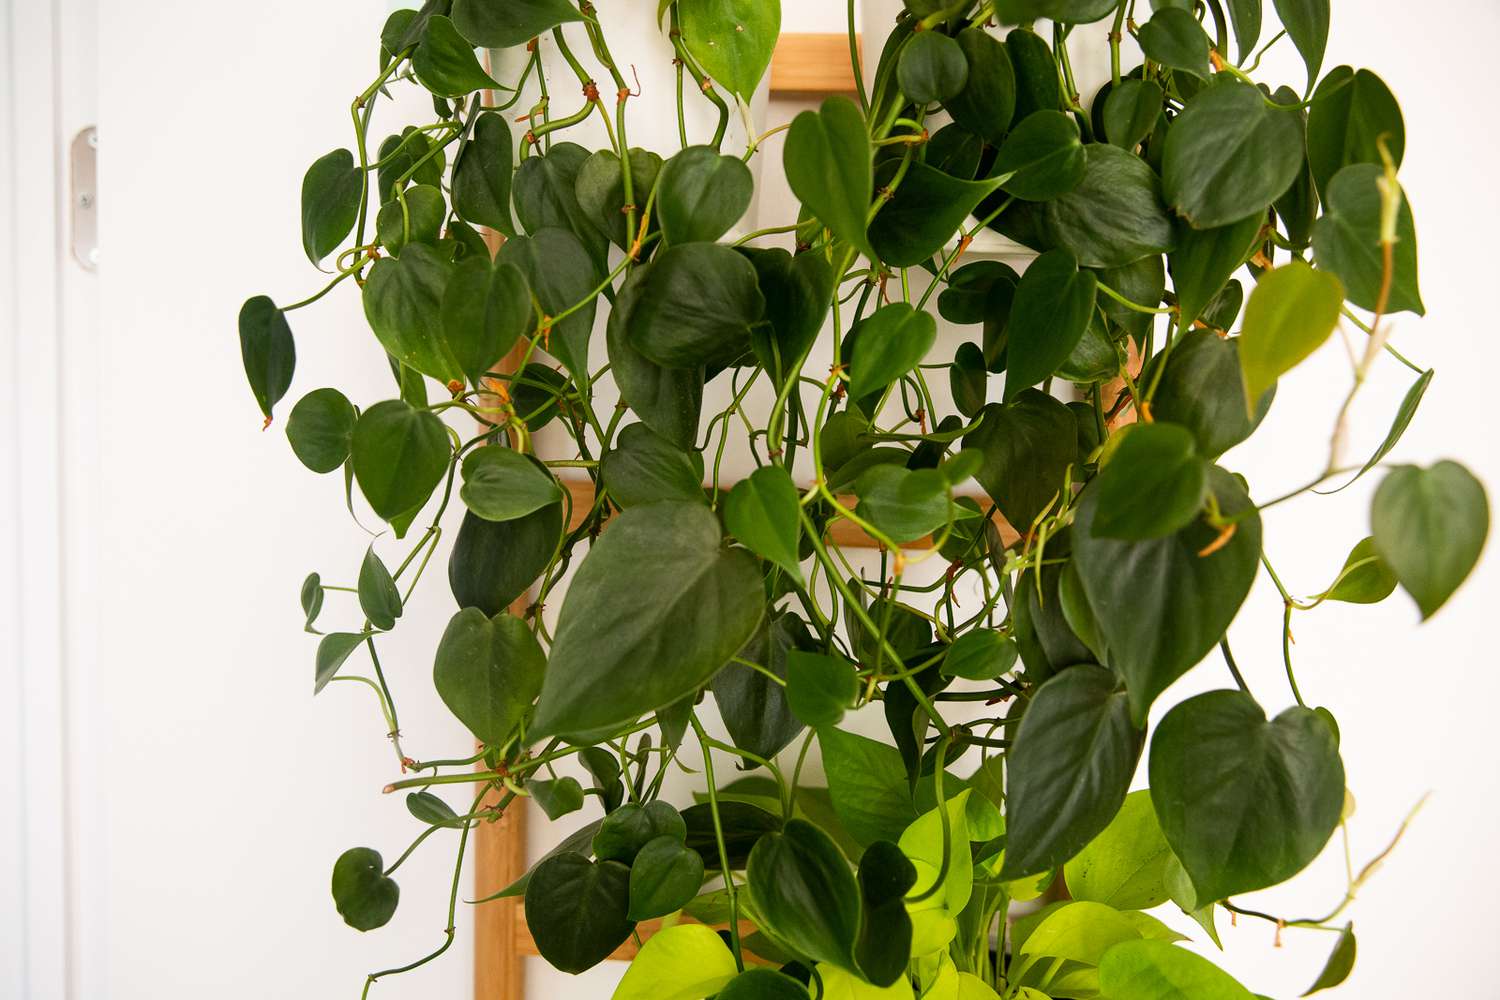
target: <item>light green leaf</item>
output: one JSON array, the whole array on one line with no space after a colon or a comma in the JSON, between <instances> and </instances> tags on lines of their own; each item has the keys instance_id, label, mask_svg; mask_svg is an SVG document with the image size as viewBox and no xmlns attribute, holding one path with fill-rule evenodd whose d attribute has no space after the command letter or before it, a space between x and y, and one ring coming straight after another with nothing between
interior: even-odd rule
<instances>
[{"instance_id":1,"label":"light green leaf","mask_svg":"<svg viewBox=\"0 0 1500 1000\"><path fill-rule=\"evenodd\" d=\"M1158 940L1142 940L1119 944L1105 955L1100 968L1100 986L1107 996L1124 1000L1252 1000L1252 994L1229 975L1201 956Z\"/></svg>"},{"instance_id":2,"label":"light green leaf","mask_svg":"<svg viewBox=\"0 0 1500 1000\"><path fill-rule=\"evenodd\" d=\"M1343 286L1334 275L1314 270L1302 261L1293 260L1262 275L1246 306L1243 330L1238 340L1241 366L1247 400L1258 400L1279 378L1309 356L1328 339L1337 325L1344 297Z\"/></svg>"},{"instance_id":3,"label":"light green leaf","mask_svg":"<svg viewBox=\"0 0 1500 1000\"><path fill-rule=\"evenodd\" d=\"M872 985L856 974L833 965L819 963L816 970L823 983L823 1000L913 1000L914 994L910 981L904 977L888 987L879 987Z\"/></svg>"},{"instance_id":4,"label":"light green leaf","mask_svg":"<svg viewBox=\"0 0 1500 1000\"><path fill-rule=\"evenodd\" d=\"M678 5L683 43L705 72L748 103L752 98L769 65L780 31L780 0L679 0Z\"/></svg>"},{"instance_id":5,"label":"light green leaf","mask_svg":"<svg viewBox=\"0 0 1500 1000\"><path fill-rule=\"evenodd\" d=\"M950 914L961 914L973 891L973 863L970 849L967 811L971 790L965 789L947 800L944 807L948 813L948 845L945 853L943 821L936 807L922 814L902 834L897 844L915 866L918 876L908 895L915 896L927 894L941 880L941 886L923 902L910 904L915 910L944 906ZM948 855L948 869L943 870L944 853Z\"/></svg>"},{"instance_id":6,"label":"light green leaf","mask_svg":"<svg viewBox=\"0 0 1500 1000\"><path fill-rule=\"evenodd\" d=\"M1319 991L1336 987L1345 982L1352 970L1355 963L1357 952L1357 943L1352 922L1344 927L1327 962L1314 983L1302 996L1308 996Z\"/></svg>"},{"instance_id":7,"label":"light green leaf","mask_svg":"<svg viewBox=\"0 0 1500 1000\"><path fill-rule=\"evenodd\" d=\"M650 938L630 964L611 1000L697 1000L715 994L738 974L733 953L713 929L701 924L681 924L659 931Z\"/></svg>"},{"instance_id":8,"label":"light green leaf","mask_svg":"<svg viewBox=\"0 0 1500 1000\"><path fill-rule=\"evenodd\" d=\"M1072 898L1103 903L1120 910L1144 910L1154 907L1170 898L1166 883L1167 865L1173 856L1161 831L1148 789L1129 793L1115 817L1105 829L1064 866L1064 875Z\"/></svg>"},{"instance_id":9,"label":"light green leaf","mask_svg":"<svg viewBox=\"0 0 1500 1000\"><path fill-rule=\"evenodd\" d=\"M1373 537L1367 537L1354 546L1331 587L1321 595L1321 599L1360 604L1372 604L1381 602L1393 592L1397 584L1397 579L1391 570L1380 558L1375 549Z\"/></svg>"}]
</instances>

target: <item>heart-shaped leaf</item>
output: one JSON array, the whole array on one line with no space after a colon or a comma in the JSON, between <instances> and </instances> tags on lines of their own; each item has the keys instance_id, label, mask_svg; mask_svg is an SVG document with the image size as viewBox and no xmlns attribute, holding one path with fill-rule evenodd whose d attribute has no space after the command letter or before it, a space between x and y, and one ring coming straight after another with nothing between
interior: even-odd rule
<instances>
[{"instance_id":1,"label":"heart-shaped leaf","mask_svg":"<svg viewBox=\"0 0 1500 1000\"><path fill-rule=\"evenodd\" d=\"M854 967L854 948L860 932L860 893L854 875L833 840L818 827L802 819L791 819L781 831L763 835L749 856L748 877L755 901L768 931L783 941L793 942L806 956L848 969Z\"/></svg>"},{"instance_id":2,"label":"heart-shaped leaf","mask_svg":"<svg viewBox=\"0 0 1500 1000\"><path fill-rule=\"evenodd\" d=\"M1197 454L1193 435L1185 427L1159 421L1131 427L1111 453L1093 488L1099 492L1098 510L1091 527L1096 537L1136 540L1164 537L1186 527L1202 510L1207 482L1207 461Z\"/></svg>"},{"instance_id":3,"label":"heart-shaped leaf","mask_svg":"<svg viewBox=\"0 0 1500 1000\"><path fill-rule=\"evenodd\" d=\"M833 268L822 254L806 253L795 256L780 248L766 249L741 248L740 252L748 256L756 270L760 289L766 300L766 319L769 325L752 330L752 345L762 365L778 384L783 383L790 368L811 349L829 312L834 283Z\"/></svg>"},{"instance_id":4,"label":"heart-shaped leaf","mask_svg":"<svg viewBox=\"0 0 1500 1000\"><path fill-rule=\"evenodd\" d=\"M902 92L910 101L920 104L943 102L961 92L967 82L968 64L964 51L954 38L935 31L924 31L916 34L904 48L898 66L897 79Z\"/></svg>"},{"instance_id":5,"label":"heart-shaped leaf","mask_svg":"<svg viewBox=\"0 0 1500 1000\"><path fill-rule=\"evenodd\" d=\"M1011 314L1011 329L1004 397L1007 403L1012 402L1025 390L1047 379L1067 358L1082 337L1093 311L1097 290L1097 279L1093 273L1079 270L1077 259L1068 250L1052 250L1037 258L1022 275Z\"/></svg>"},{"instance_id":6,"label":"heart-shaped leaf","mask_svg":"<svg viewBox=\"0 0 1500 1000\"><path fill-rule=\"evenodd\" d=\"M868 257L876 257L867 236L868 214L873 194L873 154L868 127L858 107L844 96L827 97L818 111L803 111L794 118L785 141L783 160L786 178L795 196L835 235Z\"/></svg>"},{"instance_id":7,"label":"heart-shaped leaf","mask_svg":"<svg viewBox=\"0 0 1500 1000\"><path fill-rule=\"evenodd\" d=\"M1319 267L1337 275L1344 284L1350 303L1372 311L1379 305L1385 278L1384 252L1380 240L1381 227L1383 168L1369 164L1356 164L1339 171L1325 192L1325 214L1313 225L1313 243ZM1396 219L1389 297L1385 304L1386 312L1409 311L1421 316L1425 314L1418 281L1417 237L1410 203L1401 192Z\"/></svg>"},{"instance_id":8,"label":"heart-shaped leaf","mask_svg":"<svg viewBox=\"0 0 1500 1000\"><path fill-rule=\"evenodd\" d=\"M850 362L851 376L850 391L853 398L861 399L882 390L896 379L910 371L926 356L936 338L936 322L930 313L916 310L908 303L898 302L884 306L857 326L852 334L854 343Z\"/></svg>"},{"instance_id":9,"label":"heart-shaped leaf","mask_svg":"<svg viewBox=\"0 0 1500 1000\"><path fill-rule=\"evenodd\" d=\"M563 816L582 808L585 800L583 788L576 778L565 776L555 780L541 781L529 781L526 786L533 799L542 809L549 819L554 821Z\"/></svg>"},{"instance_id":10,"label":"heart-shaped leaf","mask_svg":"<svg viewBox=\"0 0 1500 1000\"><path fill-rule=\"evenodd\" d=\"M307 394L294 406L287 423L287 435L293 451L304 466L317 473L327 473L340 468L349 457L353 430L357 417L355 409L344 394L333 388L322 388Z\"/></svg>"},{"instance_id":11,"label":"heart-shaped leaf","mask_svg":"<svg viewBox=\"0 0 1500 1000\"><path fill-rule=\"evenodd\" d=\"M1151 794L1164 834L1193 882L1199 904L1279 884L1303 869L1319 854L1340 821L1345 795L1344 771L1333 730L1312 710L1294 706L1270 721L1252 697L1239 691L1213 691L1190 699L1173 708L1161 721L1153 738L1149 764Z\"/></svg>"},{"instance_id":12,"label":"heart-shaped leaf","mask_svg":"<svg viewBox=\"0 0 1500 1000\"><path fill-rule=\"evenodd\" d=\"M750 327L760 319L766 306L752 264L730 247L713 244L685 244L663 250L649 266L642 279L641 293L629 317L629 335L632 345L654 363L668 368L691 369L703 366L726 367L751 351Z\"/></svg>"},{"instance_id":13,"label":"heart-shaped leaf","mask_svg":"<svg viewBox=\"0 0 1500 1000\"><path fill-rule=\"evenodd\" d=\"M1064 866L1065 881L1073 898L1098 902L1123 910L1146 910L1168 900L1167 870L1174 857L1161 831L1148 790L1143 789L1127 795L1117 814L1107 827Z\"/></svg>"},{"instance_id":14,"label":"heart-shaped leaf","mask_svg":"<svg viewBox=\"0 0 1500 1000\"><path fill-rule=\"evenodd\" d=\"M630 247L640 230L630 230L627 214L623 171L619 157L608 149L592 153L579 169L575 189L579 207L595 230L623 249ZM630 155L632 182L632 195L629 203L642 211L651 200L651 193L663 163L659 154L639 148L631 148Z\"/></svg>"},{"instance_id":15,"label":"heart-shaped leaf","mask_svg":"<svg viewBox=\"0 0 1500 1000\"><path fill-rule=\"evenodd\" d=\"M416 409L403 400L388 400L374 405L360 415L353 432L351 449L353 470L362 492L377 515L389 522L419 508L428 498L447 472L452 451L448 433L440 419L429 411Z\"/></svg>"},{"instance_id":16,"label":"heart-shaped leaf","mask_svg":"<svg viewBox=\"0 0 1500 1000\"><path fill-rule=\"evenodd\" d=\"M631 864L629 917L633 920L643 920L664 916L678 910L698 894L704 879L704 864L700 855L683 844L682 840L671 836L660 836L643 845Z\"/></svg>"},{"instance_id":17,"label":"heart-shaped leaf","mask_svg":"<svg viewBox=\"0 0 1500 1000\"><path fill-rule=\"evenodd\" d=\"M726 943L712 928L699 924L679 924L659 931L650 938L631 962L610 1000L697 1000L717 993L738 974L736 959Z\"/></svg>"},{"instance_id":18,"label":"heart-shaped leaf","mask_svg":"<svg viewBox=\"0 0 1500 1000\"><path fill-rule=\"evenodd\" d=\"M951 240L980 203L995 192L1002 182L1000 177L971 181L956 178L922 162L914 161L908 165L906 174L869 226L869 239L883 261L895 267L925 264ZM879 183L886 186L900 167L896 161L885 161L877 171Z\"/></svg>"},{"instance_id":19,"label":"heart-shaped leaf","mask_svg":"<svg viewBox=\"0 0 1500 1000\"><path fill-rule=\"evenodd\" d=\"M1484 486L1461 464L1444 460L1427 469L1407 465L1394 468L1378 487L1372 506L1371 519L1375 550L1418 605L1424 619L1431 616L1449 599L1473 569L1483 549L1489 526L1489 508Z\"/></svg>"},{"instance_id":20,"label":"heart-shaped leaf","mask_svg":"<svg viewBox=\"0 0 1500 1000\"><path fill-rule=\"evenodd\" d=\"M1190 11L1175 6L1165 6L1154 12L1148 22L1140 26L1138 35L1140 46L1147 57L1169 68L1184 71L1205 79L1210 75L1209 56L1210 42L1201 25Z\"/></svg>"},{"instance_id":21,"label":"heart-shaped leaf","mask_svg":"<svg viewBox=\"0 0 1500 1000\"><path fill-rule=\"evenodd\" d=\"M594 862L580 853L566 852L549 857L534 868L525 888L525 920L539 953L558 970L576 975L600 963L629 938L636 924L627 917L629 902L629 868L615 861Z\"/></svg>"},{"instance_id":22,"label":"heart-shaped leaf","mask_svg":"<svg viewBox=\"0 0 1500 1000\"><path fill-rule=\"evenodd\" d=\"M608 240L579 204L576 191L579 174L591 153L574 142L556 142L549 151L522 159L513 178L513 198L517 219L526 232L535 235L546 229L557 228L571 231L586 249L587 254L601 275L605 266Z\"/></svg>"},{"instance_id":23,"label":"heart-shaped leaf","mask_svg":"<svg viewBox=\"0 0 1500 1000\"><path fill-rule=\"evenodd\" d=\"M1007 175L1001 186L1006 193L1028 201L1046 201L1060 196L1077 187L1084 177L1086 159L1077 124L1072 118L1059 111L1039 111L1026 118L1008 135L999 150L993 169L995 176Z\"/></svg>"},{"instance_id":24,"label":"heart-shaped leaf","mask_svg":"<svg viewBox=\"0 0 1500 1000\"><path fill-rule=\"evenodd\" d=\"M1246 402L1244 382L1239 359L1239 341L1232 339L1222 339L1209 330L1197 329L1182 335L1166 363L1152 405L1154 419L1185 427L1193 434L1199 454L1212 460L1249 437L1268 412L1275 394L1274 385L1263 393L1252 414Z\"/></svg>"},{"instance_id":25,"label":"heart-shaped leaf","mask_svg":"<svg viewBox=\"0 0 1500 1000\"><path fill-rule=\"evenodd\" d=\"M361 633L329 633L320 640L316 653L314 694L318 694L335 675L355 649L366 641L367 636Z\"/></svg>"},{"instance_id":26,"label":"heart-shaped leaf","mask_svg":"<svg viewBox=\"0 0 1500 1000\"><path fill-rule=\"evenodd\" d=\"M705 501L703 460L701 453L684 451L643 424L630 424L619 433L614 448L605 455L601 467L604 484L612 497L622 508L666 500L701 503Z\"/></svg>"},{"instance_id":27,"label":"heart-shaped leaf","mask_svg":"<svg viewBox=\"0 0 1500 1000\"><path fill-rule=\"evenodd\" d=\"M460 607L475 607L491 617L508 609L534 582L550 563L562 537L563 523L562 503L542 507L520 518L499 522L486 520L471 512L466 512L450 557L449 568L450 587Z\"/></svg>"},{"instance_id":28,"label":"heart-shaped leaf","mask_svg":"<svg viewBox=\"0 0 1500 1000\"><path fill-rule=\"evenodd\" d=\"M911 470L895 464L880 464L867 469L855 483L855 492L860 498L858 513L897 543L911 542L939 531L968 512L955 506L950 499L950 486L942 472L936 469Z\"/></svg>"},{"instance_id":29,"label":"heart-shaped leaf","mask_svg":"<svg viewBox=\"0 0 1500 1000\"><path fill-rule=\"evenodd\" d=\"M1154 81L1128 78L1111 88L1106 99L1103 114L1105 133L1110 143L1126 150L1133 150L1148 137L1155 128L1162 112L1165 95L1160 84Z\"/></svg>"},{"instance_id":30,"label":"heart-shaped leaf","mask_svg":"<svg viewBox=\"0 0 1500 1000\"><path fill-rule=\"evenodd\" d=\"M817 732L833 806L839 819L856 841L865 846L879 840L897 840L917 815L910 793L906 769L899 750L887 744L828 726Z\"/></svg>"},{"instance_id":31,"label":"heart-shaped leaf","mask_svg":"<svg viewBox=\"0 0 1500 1000\"><path fill-rule=\"evenodd\" d=\"M747 103L751 101L768 67L780 33L780 0L677 0L683 42L703 70Z\"/></svg>"},{"instance_id":32,"label":"heart-shaped leaf","mask_svg":"<svg viewBox=\"0 0 1500 1000\"><path fill-rule=\"evenodd\" d=\"M413 72L420 83L435 95L452 98L463 97L475 91L492 88L497 85L483 69L475 54L473 45L461 34L449 18L438 15L428 19L419 43L411 58Z\"/></svg>"},{"instance_id":33,"label":"heart-shaped leaf","mask_svg":"<svg viewBox=\"0 0 1500 1000\"><path fill-rule=\"evenodd\" d=\"M717 995L718 1000L806 1000L811 995L802 983L779 971L766 967L749 967L724 987ZM825 996L827 984L825 979Z\"/></svg>"},{"instance_id":34,"label":"heart-shaped leaf","mask_svg":"<svg viewBox=\"0 0 1500 1000\"><path fill-rule=\"evenodd\" d=\"M336 861L332 875L332 892L338 912L349 926L361 931L369 931L385 925L392 917L399 901L399 888L394 881L384 876L383 859L379 852L369 848L354 848L343 853Z\"/></svg>"},{"instance_id":35,"label":"heart-shaped leaf","mask_svg":"<svg viewBox=\"0 0 1500 1000\"><path fill-rule=\"evenodd\" d=\"M549 227L535 231L530 237L517 237L506 241L496 258L497 265L512 264L521 272L542 310L550 317L584 304L552 326L547 338L547 350L566 366L577 382L586 386L588 377L588 350L598 300L593 297L601 276L584 244L571 230Z\"/></svg>"},{"instance_id":36,"label":"heart-shaped leaf","mask_svg":"<svg viewBox=\"0 0 1500 1000\"><path fill-rule=\"evenodd\" d=\"M809 727L832 726L841 720L846 710L852 706L858 691L858 679L855 665L840 657L792 649L787 655L787 701L794 715Z\"/></svg>"},{"instance_id":37,"label":"heart-shaped leaf","mask_svg":"<svg viewBox=\"0 0 1500 1000\"><path fill-rule=\"evenodd\" d=\"M303 246L309 259L316 265L341 244L354 227L364 193L365 173L356 166L353 154L348 149L337 149L316 160L304 176L301 192L301 213Z\"/></svg>"},{"instance_id":38,"label":"heart-shaped leaf","mask_svg":"<svg viewBox=\"0 0 1500 1000\"><path fill-rule=\"evenodd\" d=\"M1393 572L1380 557L1375 548L1373 537L1367 537L1356 544L1349 554L1330 588L1321 595L1321 599L1360 604L1380 603L1393 592L1398 582Z\"/></svg>"},{"instance_id":39,"label":"heart-shaped leaf","mask_svg":"<svg viewBox=\"0 0 1500 1000\"><path fill-rule=\"evenodd\" d=\"M555 478L538 465L534 459L506 447L493 446L476 449L467 455L462 466L463 484L460 495L467 508L486 520L505 521L522 517L541 508L562 501L562 492Z\"/></svg>"},{"instance_id":40,"label":"heart-shaped leaf","mask_svg":"<svg viewBox=\"0 0 1500 1000\"><path fill-rule=\"evenodd\" d=\"M857 876L862 906L861 932L856 947L856 958L861 974L876 986L890 987L904 976L912 951L913 921L907 910L904 897L917 881L918 871L898 845L887 841L877 841L866 849L860 859Z\"/></svg>"},{"instance_id":41,"label":"heart-shaped leaf","mask_svg":"<svg viewBox=\"0 0 1500 1000\"><path fill-rule=\"evenodd\" d=\"M724 504L725 524L729 532L753 552L783 569L795 580L802 580L799 553L800 526L799 519L799 495L787 471L779 466L764 466L734 486Z\"/></svg>"},{"instance_id":42,"label":"heart-shaped leaf","mask_svg":"<svg viewBox=\"0 0 1500 1000\"><path fill-rule=\"evenodd\" d=\"M1100 986L1107 996L1145 1000L1254 1000L1247 989L1207 959L1166 942L1157 940L1139 940L1121 943L1107 951L1100 966Z\"/></svg>"},{"instance_id":43,"label":"heart-shaped leaf","mask_svg":"<svg viewBox=\"0 0 1500 1000\"><path fill-rule=\"evenodd\" d=\"M1010 127L1016 102L1016 86L1015 71L1005 44L983 28L973 27L959 32L955 39L968 65L967 77L961 90L946 99L945 106L955 121L990 144L998 145Z\"/></svg>"},{"instance_id":44,"label":"heart-shaped leaf","mask_svg":"<svg viewBox=\"0 0 1500 1000\"><path fill-rule=\"evenodd\" d=\"M741 218L750 206L754 191L754 179L748 167L737 157L722 155L712 146L692 146L684 149L667 161L659 174L656 211L664 240L667 246L695 242L713 242L729 231Z\"/></svg>"},{"instance_id":45,"label":"heart-shaped leaf","mask_svg":"<svg viewBox=\"0 0 1500 1000\"><path fill-rule=\"evenodd\" d=\"M1344 287L1334 275L1315 270L1302 261L1293 260L1262 275L1246 307L1243 328L1238 343L1246 400L1257 400L1283 375L1308 357L1330 337L1337 325L1344 299Z\"/></svg>"},{"instance_id":46,"label":"heart-shaped leaf","mask_svg":"<svg viewBox=\"0 0 1500 1000\"><path fill-rule=\"evenodd\" d=\"M1108 826L1123 802L1144 745L1144 732L1132 723L1128 698L1114 674L1099 666L1081 665L1067 668L1039 688L1021 721L1008 761L1006 853L1001 878L1010 881L1044 872L1063 864Z\"/></svg>"},{"instance_id":47,"label":"heart-shaped leaf","mask_svg":"<svg viewBox=\"0 0 1500 1000\"><path fill-rule=\"evenodd\" d=\"M412 186L382 206L376 218L376 237L393 256L399 256L409 243L436 244L441 234L443 223L447 215L447 207L439 187L420 184Z\"/></svg>"},{"instance_id":48,"label":"heart-shaped leaf","mask_svg":"<svg viewBox=\"0 0 1500 1000\"><path fill-rule=\"evenodd\" d=\"M611 523L577 571L563 605L532 734L538 736L596 731L665 707L702 685L747 642L765 613L761 579L755 560L743 550L723 550L720 528L714 514L700 504L665 502L627 509Z\"/></svg>"},{"instance_id":49,"label":"heart-shaped leaf","mask_svg":"<svg viewBox=\"0 0 1500 1000\"><path fill-rule=\"evenodd\" d=\"M1023 390L1011 403L986 405L979 426L964 438L965 449L978 449L985 459L976 477L1009 522L1020 530L1028 530L1037 516L1060 495L1069 465L1078 457L1077 421L1063 403L1037 390Z\"/></svg>"},{"instance_id":50,"label":"heart-shaped leaf","mask_svg":"<svg viewBox=\"0 0 1500 1000\"><path fill-rule=\"evenodd\" d=\"M607 327L607 344L612 373L625 401L647 426L685 451L695 448L703 394L704 372L702 368L674 369L658 365L635 348L629 335L630 319L643 295L645 270L640 270L627 282L617 296Z\"/></svg>"},{"instance_id":51,"label":"heart-shaped leaf","mask_svg":"<svg viewBox=\"0 0 1500 1000\"><path fill-rule=\"evenodd\" d=\"M456 159L452 183L454 211L463 219L477 225L487 226L511 236L516 235L510 207L513 166L513 141L511 131L502 113L488 111L480 114L474 123L471 139L465 143Z\"/></svg>"},{"instance_id":52,"label":"heart-shaped leaf","mask_svg":"<svg viewBox=\"0 0 1500 1000\"><path fill-rule=\"evenodd\" d=\"M482 743L500 748L511 738L541 687L546 658L538 642L522 620L506 613L488 619L478 608L463 608L450 621L437 648L433 677L437 692L451 711Z\"/></svg>"},{"instance_id":53,"label":"heart-shaped leaf","mask_svg":"<svg viewBox=\"0 0 1500 1000\"><path fill-rule=\"evenodd\" d=\"M503 3L496 3L491 0L454 0L452 14L454 25L474 46L489 48L508 48L521 45L561 24L583 20L583 15L566 0L507 0Z\"/></svg>"},{"instance_id":54,"label":"heart-shaped leaf","mask_svg":"<svg viewBox=\"0 0 1500 1000\"><path fill-rule=\"evenodd\" d=\"M487 256L466 257L459 263L444 293L441 308L443 335L450 354L474 385L478 386L487 373L494 369L515 343L535 323L535 312L526 279L519 269L508 263L501 262L492 267ZM529 411L517 408L518 414L525 416Z\"/></svg>"},{"instance_id":55,"label":"heart-shaped leaf","mask_svg":"<svg viewBox=\"0 0 1500 1000\"><path fill-rule=\"evenodd\" d=\"M375 628L388 631L402 614L402 601L400 593L386 566L376 553L372 544L365 554L358 577L358 598L363 612Z\"/></svg>"},{"instance_id":56,"label":"heart-shaped leaf","mask_svg":"<svg viewBox=\"0 0 1500 1000\"><path fill-rule=\"evenodd\" d=\"M295 343L284 313L267 296L255 296L245 302L239 314L238 325L242 360L248 381L259 406L269 424L274 406L285 394L290 385L295 367Z\"/></svg>"},{"instance_id":57,"label":"heart-shaped leaf","mask_svg":"<svg viewBox=\"0 0 1500 1000\"><path fill-rule=\"evenodd\" d=\"M995 629L973 629L957 637L949 648L942 666L942 672L947 675L972 680L989 680L1007 673L1015 664L1018 653L1015 642Z\"/></svg>"},{"instance_id":58,"label":"heart-shaped leaf","mask_svg":"<svg viewBox=\"0 0 1500 1000\"><path fill-rule=\"evenodd\" d=\"M720 714L735 746L765 758L772 757L787 746L804 727L788 706L786 687L773 681L765 673L732 661L713 677L711 686ZM774 615L764 623L736 657L756 664L785 681L788 672L787 657L792 649L809 642L806 625L793 614Z\"/></svg>"},{"instance_id":59,"label":"heart-shaped leaf","mask_svg":"<svg viewBox=\"0 0 1500 1000\"><path fill-rule=\"evenodd\" d=\"M1383 165L1382 146L1397 168L1401 165L1405 147L1404 120L1398 103L1384 82L1370 70L1339 66L1327 74L1319 84L1307 120L1308 161L1318 189L1326 194L1333 179L1343 168L1356 163Z\"/></svg>"},{"instance_id":60,"label":"heart-shaped leaf","mask_svg":"<svg viewBox=\"0 0 1500 1000\"><path fill-rule=\"evenodd\" d=\"M442 307L443 298L455 266L438 250L421 242L405 247L399 258L383 258L373 263L363 291L364 310L369 324L386 351L404 364L443 383L463 380L465 373L449 349L444 334Z\"/></svg>"}]
</instances>

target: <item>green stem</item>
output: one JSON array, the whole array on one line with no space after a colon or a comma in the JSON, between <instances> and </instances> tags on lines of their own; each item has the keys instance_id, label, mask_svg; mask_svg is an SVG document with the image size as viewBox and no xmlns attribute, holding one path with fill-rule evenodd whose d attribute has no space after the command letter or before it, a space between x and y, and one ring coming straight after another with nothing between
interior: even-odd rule
<instances>
[{"instance_id":1,"label":"green stem","mask_svg":"<svg viewBox=\"0 0 1500 1000\"><path fill-rule=\"evenodd\" d=\"M731 947L738 971L744 972L744 963L740 941L737 892L729 862L718 802L718 793L712 758L712 743L696 716L696 712L691 712L689 719L703 749L707 790L722 874L728 903Z\"/></svg>"}]
</instances>

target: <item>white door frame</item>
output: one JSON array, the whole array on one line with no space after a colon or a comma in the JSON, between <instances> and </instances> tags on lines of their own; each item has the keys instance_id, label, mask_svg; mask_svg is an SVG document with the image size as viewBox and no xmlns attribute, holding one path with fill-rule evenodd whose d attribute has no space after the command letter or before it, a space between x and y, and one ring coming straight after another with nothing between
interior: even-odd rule
<instances>
[{"instance_id":1,"label":"white door frame","mask_svg":"<svg viewBox=\"0 0 1500 1000\"><path fill-rule=\"evenodd\" d=\"M102 911L89 897L106 833L94 796L89 689L81 669L93 661L90 598L88 469L92 468L94 414L87 391L90 380L105 377L89 365L98 317L96 279L73 260L67 234L71 216L68 145L79 130L92 122L97 103L94 0L0 0L0 252L0 559L0 803L0 995L40 999L102 996L98 962L103 953L90 914Z\"/></svg>"}]
</instances>

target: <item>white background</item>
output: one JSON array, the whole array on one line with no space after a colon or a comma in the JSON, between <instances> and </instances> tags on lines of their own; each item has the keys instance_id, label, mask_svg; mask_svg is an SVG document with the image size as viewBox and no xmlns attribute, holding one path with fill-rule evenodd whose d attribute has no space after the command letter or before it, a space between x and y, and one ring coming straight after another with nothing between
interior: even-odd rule
<instances>
[{"instance_id":1,"label":"white background","mask_svg":"<svg viewBox=\"0 0 1500 1000\"><path fill-rule=\"evenodd\" d=\"M437 836L403 868L403 905L390 928L361 937L343 926L327 898L330 863L346 847L368 843L394 856L417 829L397 798L378 794L395 769L369 692L344 684L311 699L313 639L301 634L295 594L306 571L351 580L368 539L347 520L337 477L316 478L295 464L279 426L265 433L243 382L233 321L242 300L262 291L287 301L318 287L298 245L297 187L309 161L349 139L348 100L373 73L383 6L375 1L133 4L100 0L98 30L104 255L98 326L63 325L64 384L98 419L83 426L43 405L12 404L11 446L56 433L67 464L60 491L75 570L60 657L72 695L93 713L72 718L68 751L28 767L57 769L75 834L66 843L71 996L134 998L355 996L363 971L413 958L440 942L451 842ZM1496 817L1491 712L1500 692L1485 619L1500 597L1500 569L1491 562L1434 621L1420 628L1404 597L1375 608L1325 608L1296 620L1298 674L1308 699L1336 709L1358 811L1351 826L1356 864L1376 852L1420 795L1434 795L1405 841L1353 910L1364 948L1346 995L1381 1000L1412 996L1500 997L1489 970L1489 895L1500 882L1491 843ZM1492 320L1497 145L1484 101L1492 86L1479 50L1500 32L1500 16L1487 0L1426 4L1419 18L1399 0L1337 2L1327 67L1346 61L1378 70L1403 102L1409 139L1402 177L1417 212L1428 319L1397 318L1396 344L1439 375L1397 458L1425 462L1453 455L1500 484L1489 416L1500 358ZM1270 422L1253 444L1229 457L1260 498L1278 494L1319 469L1348 368L1337 342L1284 383ZM430 692L430 650L450 608L440 564L385 653L411 754L429 756L460 752L467 739ZM1267 551L1295 593L1321 590L1368 525L1364 483L1333 499L1300 501L1267 517ZM364 404L389 395L389 379L352 293L295 316L300 364L291 397L336 381ZM1259 993L1298 995L1313 979L1332 936L1291 932L1278 950L1266 925L1225 928L1226 964ZM1278 660L1279 601L1262 587L1231 633L1253 689L1269 709L1289 703ZM467 997L471 950L463 932L449 955L422 972L377 986L376 997ZM1342 892L1342 861L1334 851L1296 884L1258 901L1287 913L1319 912ZM1383 362L1358 408L1357 450L1373 448L1408 382L1404 369ZM52 248L46 213L8 193L12 258ZM788 30L838 30L843 5L833 0L787 4ZM767 148L766 225L792 216L774 180L780 144ZM1299 85L1301 64L1283 43L1260 75ZM46 323L11 323L7 341L18 354L56 328ZM605 13L646 22L656 0L609 0ZM1166 699L1225 682L1208 664ZM588 995L537 975L534 996ZM20 683L32 663L17 645L4 681ZM636 104L637 140L658 130L645 99ZM66 995L37 977L31 996ZM21 545L39 523L28 519L12 533ZM21 142L65 141L39 130Z\"/></svg>"}]
</instances>

